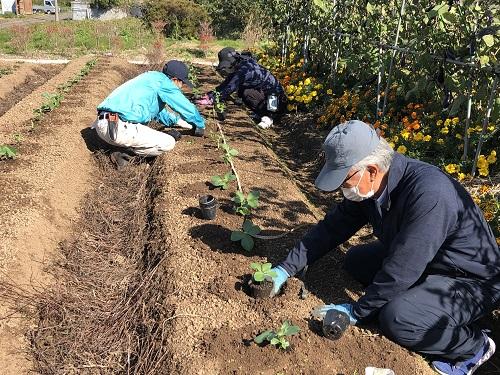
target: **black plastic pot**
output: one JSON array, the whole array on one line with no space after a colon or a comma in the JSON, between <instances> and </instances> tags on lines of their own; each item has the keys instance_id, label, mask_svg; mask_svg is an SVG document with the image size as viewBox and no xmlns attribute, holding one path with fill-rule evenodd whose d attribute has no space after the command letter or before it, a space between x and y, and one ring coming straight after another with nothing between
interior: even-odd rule
<instances>
[{"instance_id":1,"label":"black plastic pot","mask_svg":"<svg viewBox=\"0 0 500 375\"><path fill-rule=\"evenodd\" d=\"M323 334L329 339L334 340L338 340L343 334L349 326L350 322L349 316L343 312L333 309L327 311L326 315L323 320L323 328L322 326Z\"/></svg>"},{"instance_id":2,"label":"black plastic pot","mask_svg":"<svg viewBox=\"0 0 500 375\"><path fill-rule=\"evenodd\" d=\"M220 121L224 121L226 118L226 113L224 112L220 112L216 111L217 119Z\"/></svg>"},{"instance_id":3,"label":"black plastic pot","mask_svg":"<svg viewBox=\"0 0 500 375\"><path fill-rule=\"evenodd\" d=\"M216 215L217 202L215 198L211 195L204 195L199 198L199 203L201 212L204 219L211 220L215 219Z\"/></svg>"},{"instance_id":4,"label":"black plastic pot","mask_svg":"<svg viewBox=\"0 0 500 375\"><path fill-rule=\"evenodd\" d=\"M249 284L251 295L256 299L260 299L269 298L271 294L273 287L273 282L269 280L265 280L261 282L256 282L252 279L250 279Z\"/></svg>"}]
</instances>

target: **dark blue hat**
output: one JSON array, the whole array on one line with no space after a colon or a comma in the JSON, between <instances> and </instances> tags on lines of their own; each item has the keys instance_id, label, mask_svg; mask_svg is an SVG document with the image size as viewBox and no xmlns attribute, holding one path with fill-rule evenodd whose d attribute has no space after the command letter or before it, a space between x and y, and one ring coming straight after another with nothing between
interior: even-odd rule
<instances>
[{"instance_id":1,"label":"dark blue hat","mask_svg":"<svg viewBox=\"0 0 500 375\"><path fill-rule=\"evenodd\" d=\"M189 71L187 66L183 62L176 60L172 60L167 62L163 68L162 72L166 75L171 78L176 78L180 80L191 88L193 88L193 84L188 80Z\"/></svg>"}]
</instances>

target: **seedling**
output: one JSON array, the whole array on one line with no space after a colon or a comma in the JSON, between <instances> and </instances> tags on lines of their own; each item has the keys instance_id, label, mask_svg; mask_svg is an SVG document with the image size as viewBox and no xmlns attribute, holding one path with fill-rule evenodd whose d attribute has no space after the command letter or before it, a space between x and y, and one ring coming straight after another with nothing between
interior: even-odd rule
<instances>
[{"instance_id":1,"label":"seedling","mask_svg":"<svg viewBox=\"0 0 500 375\"><path fill-rule=\"evenodd\" d=\"M218 133L214 132L210 132L209 138L216 144L217 149L220 149L223 142L222 136Z\"/></svg>"},{"instance_id":2,"label":"seedling","mask_svg":"<svg viewBox=\"0 0 500 375\"><path fill-rule=\"evenodd\" d=\"M290 344L287 338L298 333L301 329L297 326L292 325L290 321L286 320L282 324L280 328L277 332L270 330L265 331L254 338L254 342L261 345L264 341L268 341L272 345L278 348L285 350L290 346Z\"/></svg>"},{"instance_id":3,"label":"seedling","mask_svg":"<svg viewBox=\"0 0 500 375\"><path fill-rule=\"evenodd\" d=\"M251 263L250 267L255 271L252 276L252 277L254 281L259 283L265 280L271 279L277 277L277 273L275 271L271 271L272 265L271 263L266 263L262 264L258 263Z\"/></svg>"},{"instance_id":4,"label":"seedling","mask_svg":"<svg viewBox=\"0 0 500 375\"><path fill-rule=\"evenodd\" d=\"M220 94L218 91L214 91L214 107L215 111L219 113L223 113L225 110L225 104L220 98Z\"/></svg>"},{"instance_id":5,"label":"seedling","mask_svg":"<svg viewBox=\"0 0 500 375\"><path fill-rule=\"evenodd\" d=\"M7 159L14 159L17 155L17 150L13 147L5 145L0 145L0 160Z\"/></svg>"},{"instance_id":6,"label":"seedling","mask_svg":"<svg viewBox=\"0 0 500 375\"><path fill-rule=\"evenodd\" d=\"M238 155L238 150L235 149L230 147L229 144L225 143L222 143L221 146L224 152L224 154L222 157L223 161L227 164L231 164L233 159L233 157Z\"/></svg>"},{"instance_id":7,"label":"seedling","mask_svg":"<svg viewBox=\"0 0 500 375\"><path fill-rule=\"evenodd\" d=\"M60 93L43 93L42 96L44 99L43 104L38 108L33 111L36 119L38 120L43 114L51 111L60 106L61 100L63 99L63 95Z\"/></svg>"},{"instance_id":8,"label":"seedling","mask_svg":"<svg viewBox=\"0 0 500 375\"><path fill-rule=\"evenodd\" d=\"M261 230L259 226L253 224L251 220L245 220L242 226L242 230L234 231L231 234L231 241L240 241L242 247L247 251L251 251L254 246L254 241L253 236L261 232Z\"/></svg>"},{"instance_id":9,"label":"seedling","mask_svg":"<svg viewBox=\"0 0 500 375\"><path fill-rule=\"evenodd\" d=\"M259 207L259 201L260 193L257 191L251 191L246 197L244 193L237 191L234 196L232 200L237 206L235 210L238 213L244 216L249 215L252 209Z\"/></svg>"},{"instance_id":10,"label":"seedling","mask_svg":"<svg viewBox=\"0 0 500 375\"><path fill-rule=\"evenodd\" d=\"M231 182L235 180L236 180L236 176L231 172L228 172L222 176L216 175L211 177L211 182L214 186L219 187L223 190L226 190Z\"/></svg>"},{"instance_id":11,"label":"seedling","mask_svg":"<svg viewBox=\"0 0 500 375\"><path fill-rule=\"evenodd\" d=\"M13 139L16 144L20 144L23 140L23 137L21 133L14 133L12 136Z\"/></svg>"}]
</instances>

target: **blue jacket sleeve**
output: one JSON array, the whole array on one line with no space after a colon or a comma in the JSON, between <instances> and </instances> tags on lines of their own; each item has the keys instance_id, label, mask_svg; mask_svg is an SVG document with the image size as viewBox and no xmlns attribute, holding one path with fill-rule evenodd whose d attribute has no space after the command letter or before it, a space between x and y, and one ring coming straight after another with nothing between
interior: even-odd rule
<instances>
[{"instance_id":1,"label":"blue jacket sleeve","mask_svg":"<svg viewBox=\"0 0 500 375\"><path fill-rule=\"evenodd\" d=\"M354 234L364 225L368 222L366 215L362 212L361 206L365 202L353 202L345 199L326 214L325 218L315 225L289 253L286 259L280 265L292 276L302 270L305 266L313 263L327 253L350 238Z\"/></svg>"},{"instance_id":2,"label":"blue jacket sleeve","mask_svg":"<svg viewBox=\"0 0 500 375\"><path fill-rule=\"evenodd\" d=\"M214 90L220 93L220 101L224 101L234 92L238 90L241 83L245 81L245 77L248 72L248 68L246 66L242 66L240 69L233 74L228 77Z\"/></svg>"},{"instance_id":3,"label":"blue jacket sleeve","mask_svg":"<svg viewBox=\"0 0 500 375\"><path fill-rule=\"evenodd\" d=\"M155 119L163 124L168 127L172 126L178 122L179 116L176 115L170 112L165 108L163 110L159 112Z\"/></svg>"},{"instance_id":4,"label":"blue jacket sleeve","mask_svg":"<svg viewBox=\"0 0 500 375\"><path fill-rule=\"evenodd\" d=\"M169 89L160 88L158 92L160 99L164 102L171 108L178 113L183 119L189 123L194 125L199 128L205 128L205 122L197 109L194 104L189 101L182 93L180 89L176 88L175 92ZM165 109L160 112L160 122L162 117L167 119L165 114L161 114L165 111ZM175 116L175 121L176 123L179 117ZM170 121L172 120L172 117L169 117ZM167 124L164 122L165 126Z\"/></svg>"},{"instance_id":5,"label":"blue jacket sleeve","mask_svg":"<svg viewBox=\"0 0 500 375\"><path fill-rule=\"evenodd\" d=\"M354 314L361 319L368 319L374 316L377 310L383 306L400 293L407 290L417 282L444 242L448 234L456 225L458 218L457 202L452 197L441 191L432 191L428 190L412 196L406 205L404 219L398 233L389 245L388 254L383 263L381 270L376 274L373 282L365 291L365 295L361 297L354 306Z\"/></svg>"}]
</instances>

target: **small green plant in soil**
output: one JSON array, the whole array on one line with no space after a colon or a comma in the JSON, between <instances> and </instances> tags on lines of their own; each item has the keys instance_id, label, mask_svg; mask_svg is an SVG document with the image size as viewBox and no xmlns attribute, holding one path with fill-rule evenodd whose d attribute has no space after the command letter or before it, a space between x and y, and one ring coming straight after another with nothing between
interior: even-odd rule
<instances>
[{"instance_id":1,"label":"small green plant in soil","mask_svg":"<svg viewBox=\"0 0 500 375\"><path fill-rule=\"evenodd\" d=\"M11 135L13 136L12 137L15 143L19 145L23 140L24 139L22 134L20 133L15 133Z\"/></svg>"},{"instance_id":2,"label":"small green plant in soil","mask_svg":"<svg viewBox=\"0 0 500 375\"><path fill-rule=\"evenodd\" d=\"M0 160L9 159L14 159L17 155L17 150L13 147L6 145L0 145Z\"/></svg>"},{"instance_id":3,"label":"small green plant in soil","mask_svg":"<svg viewBox=\"0 0 500 375\"><path fill-rule=\"evenodd\" d=\"M261 345L264 341L268 341L272 345L276 347L281 349L286 350L290 345L288 338L298 333L301 329L297 326L293 325L290 321L286 320L282 324L280 328L277 332L270 330L265 331L254 338L254 342Z\"/></svg>"},{"instance_id":4,"label":"small green plant in soil","mask_svg":"<svg viewBox=\"0 0 500 375\"><path fill-rule=\"evenodd\" d=\"M215 90L214 93L214 108L217 113L223 113L225 110L225 104L220 98L220 94L219 92Z\"/></svg>"},{"instance_id":5,"label":"small green plant in soil","mask_svg":"<svg viewBox=\"0 0 500 375\"><path fill-rule=\"evenodd\" d=\"M238 155L238 150L235 149L230 147L229 144L225 143L222 143L221 145L221 149L222 147L224 153L222 157L223 161L227 164L231 164L232 161L234 157Z\"/></svg>"},{"instance_id":6,"label":"small green plant in soil","mask_svg":"<svg viewBox=\"0 0 500 375\"><path fill-rule=\"evenodd\" d=\"M12 73L12 69L8 68L0 68L0 79L3 76L7 75L11 73Z\"/></svg>"},{"instance_id":7,"label":"small green plant in soil","mask_svg":"<svg viewBox=\"0 0 500 375\"><path fill-rule=\"evenodd\" d=\"M247 251L251 251L254 246L254 241L253 236L257 234L261 231L260 227L254 224L253 224L251 220L245 220L242 226L242 230L233 231L231 234L231 241L240 241L242 247Z\"/></svg>"},{"instance_id":8,"label":"small green plant in soil","mask_svg":"<svg viewBox=\"0 0 500 375\"><path fill-rule=\"evenodd\" d=\"M256 282L262 282L262 281L274 278L278 275L275 271L271 271L272 267L272 263L264 263L264 264L253 262L255 263L251 263L250 267L255 271L252 276L253 280Z\"/></svg>"},{"instance_id":9,"label":"small green plant in soil","mask_svg":"<svg viewBox=\"0 0 500 375\"><path fill-rule=\"evenodd\" d=\"M246 216L250 214L252 209L259 207L259 201L260 193L257 191L251 191L246 197L244 193L237 191L234 196L232 200L236 205L235 211L241 215Z\"/></svg>"},{"instance_id":10,"label":"small green plant in soil","mask_svg":"<svg viewBox=\"0 0 500 375\"><path fill-rule=\"evenodd\" d=\"M60 104L64 96L60 93L43 93L42 95L44 99L43 104L38 108L34 110L35 119L39 119L43 114L51 111L60 106Z\"/></svg>"},{"instance_id":11,"label":"small green plant in soil","mask_svg":"<svg viewBox=\"0 0 500 375\"><path fill-rule=\"evenodd\" d=\"M219 133L215 132L210 132L209 138L216 144L217 149L220 149L222 144L223 144L223 140L221 135Z\"/></svg>"},{"instance_id":12,"label":"small green plant in soil","mask_svg":"<svg viewBox=\"0 0 500 375\"><path fill-rule=\"evenodd\" d=\"M231 182L237 179L236 178L236 177L232 172L228 172L222 176L216 175L212 176L211 178L211 182L214 186L219 187L223 190L226 190Z\"/></svg>"}]
</instances>

